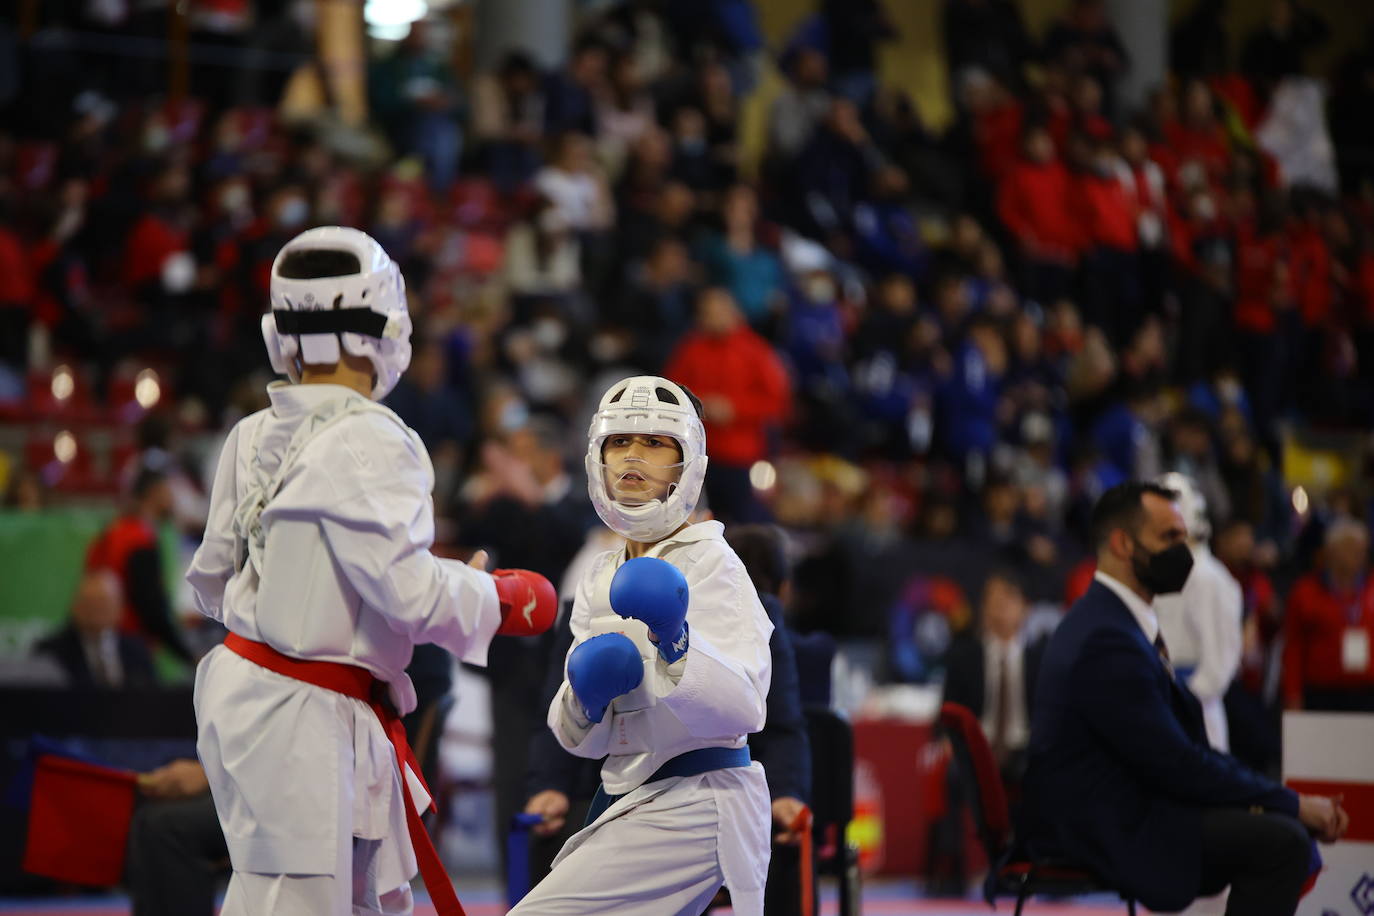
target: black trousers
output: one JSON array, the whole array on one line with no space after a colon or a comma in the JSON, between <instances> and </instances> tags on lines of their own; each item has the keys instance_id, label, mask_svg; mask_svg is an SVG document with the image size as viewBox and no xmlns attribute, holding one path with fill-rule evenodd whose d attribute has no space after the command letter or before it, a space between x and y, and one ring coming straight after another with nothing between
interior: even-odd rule
<instances>
[{"instance_id":1,"label":"black trousers","mask_svg":"<svg viewBox=\"0 0 1374 916\"><path fill-rule=\"evenodd\" d=\"M1200 897L1218 893L1227 886L1231 888L1226 911L1227 916L1291 916L1296 910L1299 894L1311 868L1311 839L1307 831L1296 818L1274 813L1253 814L1241 809L1216 808L1205 811L1202 822L1202 873Z\"/></svg>"},{"instance_id":2,"label":"black trousers","mask_svg":"<svg viewBox=\"0 0 1374 916\"><path fill-rule=\"evenodd\" d=\"M207 793L187 799L145 802L136 809L128 837L126 872L133 916L212 916L218 876L229 869L228 851L211 795Z\"/></svg>"}]
</instances>

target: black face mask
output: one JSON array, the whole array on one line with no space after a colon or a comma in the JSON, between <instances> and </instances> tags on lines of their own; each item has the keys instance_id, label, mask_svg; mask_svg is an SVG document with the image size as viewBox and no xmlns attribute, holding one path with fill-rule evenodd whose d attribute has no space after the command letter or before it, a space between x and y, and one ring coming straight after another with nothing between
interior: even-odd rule
<instances>
[{"instance_id":1,"label":"black face mask","mask_svg":"<svg viewBox=\"0 0 1374 916\"><path fill-rule=\"evenodd\" d=\"M1141 549L1132 553L1132 567L1137 580L1154 595L1170 594L1181 591L1188 578L1193 566L1193 557L1186 543L1178 542L1160 551L1151 553L1145 550L1139 541L1134 541L1135 546Z\"/></svg>"}]
</instances>

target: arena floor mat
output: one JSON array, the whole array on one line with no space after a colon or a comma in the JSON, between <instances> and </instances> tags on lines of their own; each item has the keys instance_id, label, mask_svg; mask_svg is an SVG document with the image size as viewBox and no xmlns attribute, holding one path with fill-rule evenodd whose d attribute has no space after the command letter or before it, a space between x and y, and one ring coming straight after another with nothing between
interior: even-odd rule
<instances>
[{"instance_id":1,"label":"arena floor mat","mask_svg":"<svg viewBox=\"0 0 1374 916\"><path fill-rule=\"evenodd\" d=\"M994 913L981 899L955 900L920 899L920 891L913 882L876 882L865 889L861 916L963 916ZM0 898L0 916L128 916L130 910L127 898L121 895L109 896L35 900ZM1087 900L1057 902L1039 901L1028 904L1024 912L1032 916L1116 916L1125 913L1125 905L1102 897ZM501 916L506 912L496 888L475 890L461 895L468 916ZM838 905L833 892L823 894L821 916L838 916ZM435 912L425 896L417 893L415 916L434 916ZM996 912L1010 913L1014 901L1000 901ZM711 911L720 916L728 916L730 909Z\"/></svg>"}]
</instances>

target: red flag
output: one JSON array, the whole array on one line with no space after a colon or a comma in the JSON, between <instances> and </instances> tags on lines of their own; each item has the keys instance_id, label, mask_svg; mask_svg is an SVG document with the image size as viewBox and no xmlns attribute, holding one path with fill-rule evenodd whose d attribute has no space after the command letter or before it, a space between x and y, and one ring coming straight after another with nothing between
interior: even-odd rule
<instances>
[{"instance_id":1,"label":"red flag","mask_svg":"<svg viewBox=\"0 0 1374 916\"><path fill-rule=\"evenodd\" d=\"M34 778L23 867L28 872L72 883L99 886L119 885L123 877L126 843L135 803L136 773L46 754L38 758Z\"/></svg>"}]
</instances>

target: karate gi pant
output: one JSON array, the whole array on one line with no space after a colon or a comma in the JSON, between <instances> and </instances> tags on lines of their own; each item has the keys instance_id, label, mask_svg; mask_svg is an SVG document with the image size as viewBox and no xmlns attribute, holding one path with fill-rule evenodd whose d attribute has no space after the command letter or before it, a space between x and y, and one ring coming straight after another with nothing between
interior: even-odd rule
<instances>
[{"instance_id":1,"label":"karate gi pant","mask_svg":"<svg viewBox=\"0 0 1374 916\"><path fill-rule=\"evenodd\" d=\"M309 916L340 913L355 916L410 916L413 910L413 898L409 885L379 894L375 885L376 872L373 862L381 844L377 841L349 838L352 843L340 842L339 847L338 874L352 877L352 882L325 875L274 875L235 871L231 877L220 916L259 916L266 913L275 916Z\"/></svg>"},{"instance_id":2,"label":"karate gi pant","mask_svg":"<svg viewBox=\"0 0 1374 916\"><path fill-rule=\"evenodd\" d=\"M408 880L416 871L407 831L394 750L371 709L359 701L267 670L219 646L198 666L195 697L199 730L198 748L234 868L221 916L406 916L414 908Z\"/></svg>"},{"instance_id":3,"label":"karate gi pant","mask_svg":"<svg viewBox=\"0 0 1374 916\"><path fill-rule=\"evenodd\" d=\"M511 912L511 916L673 916L694 916L703 912L723 883L730 888L733 911L740 916L761 916L770 852L771 806L762 768L757 762L751 766L724 769L693 776L660 780L635 790L616 801L598 820L571 837L555 861L551 873Z\"/></svg>"}]
</instances>

